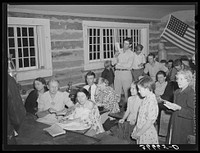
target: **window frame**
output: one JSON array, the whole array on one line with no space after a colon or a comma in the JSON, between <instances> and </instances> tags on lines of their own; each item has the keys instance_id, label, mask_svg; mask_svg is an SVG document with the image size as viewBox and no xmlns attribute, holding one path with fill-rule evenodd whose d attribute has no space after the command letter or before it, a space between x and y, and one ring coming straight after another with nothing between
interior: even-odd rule
<instances>
[{"instance_id":1,"label":"window frame","mask_svg":"<svg viewBox=\"0 0 200 153\"><path fill-rule=\"evenodd\" d=\"M17 70L17 78L16 76L17 81L22 81L32 79L34 79L38 77L45 77L52 76L52 61L50 35L50 20L48 19L28 18L12 17L8 17L8 25L7 29L10 26L17 26L17 25L26 27L31 26L36 26L37 39L38 57L38 69L31 69L31 68L27 70Z\"/></svg>"},{"instance_id":2,"label":"window frame","mask_svg":"<svg viewBox=\"0 0 200 153\"><path fill-rule=\"evenodd\" d=\"M100 52L100 60L90 61L89 58L89 47L88 42L89 37L87 32L89 28L106 28L114 29L114 31L117 29L129 29L129 31L131 31L131 29L137 29L141 30L141 43L144 47L142 52L147 56L149 52L149 23L142 24L140 23L130 23L114 22L96 21L83 21L83 37L84 59L84 70L86 70L99 69L104 68L104 61L108 59L103 59L103 51ZM114 39L114 43L116 42L116 38L117 36L115 34ZM130 34L131 32L128 32L128 36L129 38L131 34ZM101 36L100 38L102 42L103 37ZM114 58L110 58L111 61Z\"/></svg>"}]
</instances>

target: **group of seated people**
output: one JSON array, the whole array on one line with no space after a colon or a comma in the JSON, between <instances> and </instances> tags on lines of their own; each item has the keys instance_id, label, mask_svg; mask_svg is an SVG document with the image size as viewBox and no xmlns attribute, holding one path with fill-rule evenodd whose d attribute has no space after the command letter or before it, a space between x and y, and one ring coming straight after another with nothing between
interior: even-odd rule
<instances>
[{"instance_id":1,"label":"group of seated people","mask_svg":"<svg viewBox=\"0 0 200 153\"><path fill-rule=\"evenodd\" d=\"M164 66L167 70L159 70L155 76L140 76L138 80L133 81L130 87L130 91L131 95L128 99L127 103L127 107L122 119L118 120L118 124L108 129L104 128L104 123L108 120L116 120L108 115L111 113L116 113L120 112L120 107L121 95L117 94L114 88L114 75L111 61L105 61L105 68L101 75L95 83L96 77L94 72L90 71L85 75L86 85L77 90L75 103L69 98L69 93L65 91L63 92L59 90L59 81L53 78L46 83L45 79L40 77L35 79L33 82L33 86L34 90L30 92L25 102L25 107L27 112L37 116L37 121L51 125L57 123L67 124L73 122L80 122L84 124L89 124L91 128L86 134L92 136L107 131L108 133L127 140L131 143L133 143L133 138L139 144L149 143L158 144L158 138L157 131L154 126L154 123L160 124L160 112L163 110L169 110L167 106L162 101L174 102L174 90L181 88L176 79L178 73L189 69L189 65L183 64L183 60L178 59L173 62L172 60L161 62L165 64ZM108 111L100 115L100 108L102 107ZM148 65L144 71L144 72L148 73ZM151 55L147 57L151 57Z\"/></svg>"}]
</instances>

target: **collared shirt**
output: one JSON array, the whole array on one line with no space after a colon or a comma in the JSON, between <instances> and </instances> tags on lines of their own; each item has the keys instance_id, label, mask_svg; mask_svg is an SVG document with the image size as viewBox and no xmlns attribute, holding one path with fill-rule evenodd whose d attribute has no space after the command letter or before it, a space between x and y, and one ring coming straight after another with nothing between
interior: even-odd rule
<instances>
[{"instance_id":1,"label":"collared shirt","mask_svg":"<svg viewBox=\"0 0 200 153\"><path fill-rule=\"evenodd\" d=\"M165 72L169 71L167 70L169 69L162 64L156 61L155 61L154 65L152 65L149 63L146 64L144 69L144 73L148 73L148 71L150 76L155 82L156 78L156 75L158 71L163 70Z\"/></svg>"},{"instance_id":2,"label":"collared shirt","mask_svg":"<svg viewBox=\"0 0 200 153\"><path fill-rule=\"evenodd\" d=\"M161 96L161 94L162 96L164 92L167 85L167 82L166 81L162 83L159 83L158 80L155 84L156 88L155 86L155 95Z\"/></svg>"},{"instance_id":3,"label":"collared shirt","mask_svg":"<svg viewBox=\"0 0 200 153\"><path fill-rule=\"evenodd\" d=\"M133 53L133 60L132 69L140 69L144 67L142 66L139 67L138 64L139 66L142 62L143 64L146 63L146 58L144 54L142 53L139 54L139 55L134 52Z\"/></svg>"},{"instance_id":4,"label":"collared shirt","mask_svg":"<svg viewBox=\"0 0 200 153\"><path fill-rule=\"evenodd\" d=\"M124 51L126 52L121 52L121 50L117 58L119 59L119 62L116 64L116 60L115 58L112 62L112 64L115 64L117 65L114 67L117 69L126 69L130 70L132 69L133 57L133 53L130 49L128 50Z\"/></svg>"},{"instance_id":5,"label":"collared shirt","mask_svg":"<svg viewBox=\"0 0 200 153\"><path fill-rule=\"evenodd\" d=\"M94 97L96 90L97 87L96 84L92 84L91 89L91 99L94 103L95 102L95 98ZM90 86L88 85L86 85L82 88L84 88L88 91Z\"/></svg>"}]
</instances>

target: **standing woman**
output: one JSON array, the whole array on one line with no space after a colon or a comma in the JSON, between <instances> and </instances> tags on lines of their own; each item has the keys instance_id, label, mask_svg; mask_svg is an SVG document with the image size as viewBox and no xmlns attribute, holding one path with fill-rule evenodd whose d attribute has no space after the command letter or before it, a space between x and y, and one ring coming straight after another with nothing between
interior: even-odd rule
<instances>
[{"instance_id":1,"label":"standing woman","mask_svg":"<svg viewBox=\"0 0 200 153\"><path fill-rule=\"evenodd\" d=\"M34 90L31 91L26 99L25 104L26 112L30 113L31 114L35 115L35 113L36 113L38 109L38 105L37 101L38 97L39 97L45 92L48 90L46 84L46 82L44 78L39 77L37 78L33 81L33 86Z\"/></svg>"},{"instance_id":2,"label":"standing woman","mask_svg":"<svg viewBox=\"0 0 200 153\"><path fill-rule=\"evenodd\" d=\"M109 111L101 115L102 120L102 124L109 118L108 115L110 113L116 113L120 112L119 105L118 103L120 102L120 95L116 93L114 89L113 88L109 86L109 84L108 80L102 77L99 77L97 87L95 94L95 102L96 102L98 106L103 107L106 109L110 110Z\"/></svg>"},{"instance_id":3,"label":"standing woman","mask_svg":"<svg viewBox=\"0 0 200 153\"><path fill-rule=\"evenodd\" d=\"M194 114L194 90L191 83L192 83L192 72L189 70L182 70L176 73L177 81L177 82L180 89L177 89L174 94L174 103L172 103L166 102L165 106L174 111L172 115L171 125L169 143L172 144L188 144L187 139L189 135L194 135Z\"/></svg>"},{"instance_id":4,"label":"standing woman","mask_svg":"<svg viewBox=\"0 0 200 153\"><path fill-rule=\"evenodd\" d=\"M134 128L131 137L137 140L137 144L158 144L158 135L155 127L154 124L157 118L158 114L158 106L155 94L153 93L155 89L155 84L153 79L149 76L145 76L140 80L139 81L137 85L139 90L138 90L141 96L144 97L144 98L140 106L139 112L136 125Z\"/></svg>"}]
</instances>

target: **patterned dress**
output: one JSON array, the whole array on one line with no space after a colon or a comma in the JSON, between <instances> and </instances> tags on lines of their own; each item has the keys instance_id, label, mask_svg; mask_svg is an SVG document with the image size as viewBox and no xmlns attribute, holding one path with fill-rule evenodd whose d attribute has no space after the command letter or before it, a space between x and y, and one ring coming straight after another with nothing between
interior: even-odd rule
<instances>
[{"instance_id":1,"label":"patterned dress","mask_svg":"<svg viewBox=\"0 0 200 153\"><path fill-rule=\"evenodd\" d=\"M158 144L158 136L155 126L154 128L154 124L157 118L158 114L158 106L156 98L154 94L152 92L152 94L144 98L142 102L140 107L138 116L137 123L136 127L140 129L145 125L148 120L153 120L153 122L151 126L141 135L137 141L137 144ZM135 132L136 128L134 128L133 132Z\"/></svg>"},{"instance_id":2,"label":"patterned dress","mask_svg":"<svg viewBox=\"0 0 200 153\"><path fill-rule=\"evenodd\" d=\"M120 97L115 91L112 87L108 86L104 89L106 90L101 91L96 95L95 96L95 102L101 106L104 106L104 108L110 110L110 113L116 113L120 111L118 103L120 102Z\"/></svg>"},{"instance_id":3,"label":"patterned dress","mask_svg":"<svg viewBox=\"0 0 200 153\"><path fill-rule=\"evenodd\" d=\"M95 103L92 109L90 109L81 105L78 103L75 105L75 107L74 111L70 115L65 118L68 119L73 119L80 118L81 120L82 121L87 124L91 125L90 131L91 130L95 131L94 134L94 135L96 134L100 134L98 133L104 132L104 131L103 127L101 123L101 119L98 108Z\"/></svg>"}]
</instances>

